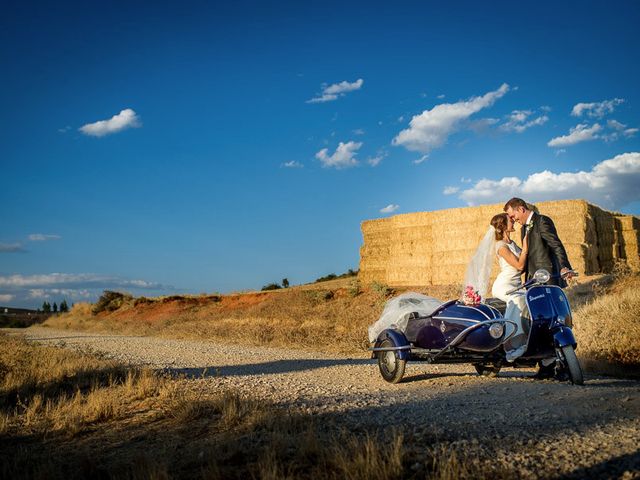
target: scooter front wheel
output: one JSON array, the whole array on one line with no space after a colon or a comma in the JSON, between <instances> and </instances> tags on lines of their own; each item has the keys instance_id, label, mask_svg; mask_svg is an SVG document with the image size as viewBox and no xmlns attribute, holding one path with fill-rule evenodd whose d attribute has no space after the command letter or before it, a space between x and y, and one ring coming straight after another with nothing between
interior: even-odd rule
<instances>
[{"instance_id":1,"label":"scooter front wheel","mask_svg":"<svg viewBox=\"0 0 640 480\"><path fill-rule=\"evenodd\" d=\"M404 374L406 364L406 360L400 359L397 350L393 350L391 351L380 351L377 355L379 369L382 376L387 382L394 383L399 383ZM380 347L394 347L396 346L390 339L386 339L381 342Z\"/></svg>"},{"instance_id":2,"label":"scooter front wheel","mask_svg":"<svg viewBox=\"0 0 640 480\"><path fill-rule=\"evenodd\" d=\"M560 348L558 353L561 355L561 360L564 366L567 370L571 383L578 385L583 385L584 382L583 377L583 373L580 365L574 350L573 346L569 345Z\"/></svg>"}]
</instances>

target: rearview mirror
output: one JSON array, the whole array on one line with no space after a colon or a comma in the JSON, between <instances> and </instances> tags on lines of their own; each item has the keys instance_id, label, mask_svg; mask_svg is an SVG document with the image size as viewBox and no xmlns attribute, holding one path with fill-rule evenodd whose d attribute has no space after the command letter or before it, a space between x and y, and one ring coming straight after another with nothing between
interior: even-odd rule
<instances>
[{"instance_id":1,"label":"rearview mirror","mask_svg":"<svg viewBox=\"0 0 640 480\"><path fill-rule=\"evenodd\" d=\"M546 284L549 280L551 275L550 274L547 270L543 269L539 269L534 273L534 277L535 281L541 284Z\"/></svg>"}]
</instances>

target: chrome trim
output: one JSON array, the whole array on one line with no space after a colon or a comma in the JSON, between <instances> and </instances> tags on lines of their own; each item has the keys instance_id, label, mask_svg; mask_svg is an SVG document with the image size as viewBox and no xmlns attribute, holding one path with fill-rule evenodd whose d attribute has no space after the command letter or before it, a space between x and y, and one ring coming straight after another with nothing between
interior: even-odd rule
<instances>
[{"instance_id":1,"label":"chrome trim","mask_svg":"<svg viewBox=\"0 0 640 480\"><path fill-rule=\"evenodd\" d=\"M404 345L406 346L394 347L372 347L368 348L368 351L372 351L376 352L383 351L391 351L406 350L410 350L412 346L408 345Z\"/></svg>"},{"instance_id":2,"label":"chrome trim","mask_svg":"<svg viewBox=\"0 0 640 480\"><path fill-rule=\"evenodd\" d=\"M508 320L504 319L504 322L513 324L515 328L513 332L508 336L503 339L503 343L507 340L511 338L517 331L517 327L518 327L517 323L511 320ZM528 345L528 342L527 343Z\"/></svg>"},{"instance_id":3,"label":"chrome trim","mask_svg":"<svg viewBox=\"0 0 640 480\"><path fill-rule=\"evenodd\" d=\"M432 361L443 355L445 353L452 348L456 346L464 340L468 334L477 329L483 326L492 324L493 323L503 323L509 321L504 319L490 319L485 321L479 322L474 325L468 327L458 334L453 340L431 359Z\"/></svg>"},{"instance_id":4,"label":"chrome trim","mask_svg":"<svg viewBox=\"0 0 640 480\"><path fill-rule=\"evenodd\" d=\"M485 303L484 305L490 309L494 315L493 319L497 319L502 317L502 315L499 310L494 307L493 307L490 305Z\"/></svg>"},{"instance_id":5,"label":"chrome trim","mask_svg":"<svg viewBox=\"0 0 640 480\"><path fill-rule=\"evenodd\" d=\"M465 306L463 307L470 308L479 312L489 320L491 320L491 319L486 313L479 309L475 307L466 305L462 305Z\"/></svg>"},{"instance_id":6,"label":"chrome trim","mask_svg":"<svg viewBox=\"0 0 640 480\"><path fill-rule=\"evenodd\" d=\"M478 323L481 321L479 320L478 320L459 317L436 316L438 317L432 317L433 319L444 320L456 320L461 321L459 320L470 322Z\"/></svg>"},{"instance_id":7,"label":"chrome trim","mask_svg":"<svg viewBox=\"0 0 640 480\"><path fill-rule=\"evenodd\" d=\"M484 321L468 327L461 332L450 342L448 346L452 347L457 345L462 342L467 335L473 331L483 326L488 325L495 323L503 323L507 321L503 319L496 320L496 319Z\"/></svg>"}]
</instances>

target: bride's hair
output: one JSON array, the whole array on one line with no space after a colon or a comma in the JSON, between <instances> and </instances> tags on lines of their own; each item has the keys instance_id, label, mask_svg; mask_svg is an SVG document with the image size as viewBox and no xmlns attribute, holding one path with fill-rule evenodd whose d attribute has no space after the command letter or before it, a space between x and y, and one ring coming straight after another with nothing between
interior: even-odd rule
<instances>
[{"instance_id":1,"label":"bride's hair","mask_svg":"<svg viewBox=\"0 0 640 480\"><path fill-rule=\"evenodd\" d=\"M506 213L501 213L494 216L491 220L490 224L494 227L495 231L495 240L502 240L505 232L508 227L508 217Z\"/></svg>"}]
</instances>

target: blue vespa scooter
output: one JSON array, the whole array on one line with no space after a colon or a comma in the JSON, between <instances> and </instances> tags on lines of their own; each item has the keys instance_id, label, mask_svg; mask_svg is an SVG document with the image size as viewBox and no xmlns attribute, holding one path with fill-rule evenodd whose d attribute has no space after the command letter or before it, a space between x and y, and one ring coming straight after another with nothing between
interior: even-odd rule
<instances>
[{"instance_id":1,"label":"blue vespa scooter","mask_svg":"<svg viewBox=\"0 0 640 480\"><path fill-rule=\"evenodd\" d=\"M567 379L575 384L583 384L582 370L575 354L576 342L571 330L572 322L571 312L568 300L561 288L546 284L552 276L545 270L538 270L532 279L510 293L526 288L526 301L530 315L530 329L527 351L513 363L508 363L503 345L515 330L509 327L510 321L504 318L505 303L489 299L483 304L467 305L457 300L452 300L441 305L429 315L410 314L405 328L401 330L392 326L382 331L370 349L373 358L377 358L380 373L387 382L396 383L402 381L407 360L437 364L458 363L472 363L480 375L497 375L503 366L530 367L540 364L553 369L556 378Z\"/></svg>"}]
</instances>

